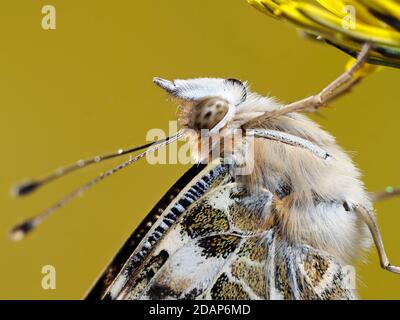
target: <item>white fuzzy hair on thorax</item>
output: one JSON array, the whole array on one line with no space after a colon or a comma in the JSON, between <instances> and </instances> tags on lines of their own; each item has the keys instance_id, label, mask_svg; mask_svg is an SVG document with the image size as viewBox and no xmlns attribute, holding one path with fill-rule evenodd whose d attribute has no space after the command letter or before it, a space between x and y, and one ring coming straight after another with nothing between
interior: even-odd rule
<instances>
[{"instance_id":1,"label":"white fuzzy hair on thorax","mask_svg":"<svg viewBox=\"0 0 400 320\"><path fill-rule=\"evenodd\" d=\"M247 129L268 129L286 133L309 141L327 151L332 156L329 161L318 158L308 150L261 138L254 138L254 168L249 175L237 177L237 181L244 183L249 190L256 193L265 189L278 196L284 190L289 194L280 200L284 209L279 216L281 232L290 242L306 244L325 251L340 259L344 262L348 262L370 245L370 238L363 222L351 209L355 203L368 208L372 207L371 203L360 179L360 173L350 157L337 145L334 137L320 128L318 124L302 114L291 113L270 119ZM250 121L264 114L285 107L272 98L252 93L246 83L231 79L213 79L207 78L170 81L157 78L154 82L173 96L181 100L186 109L183 118L190 114L190 108L199 100L217 96L229 103L234 110L234 117L226 123L225 129L238 129ZM224 131L220 131L219 136L223 140Z\"/></svg>"}]
</instances>

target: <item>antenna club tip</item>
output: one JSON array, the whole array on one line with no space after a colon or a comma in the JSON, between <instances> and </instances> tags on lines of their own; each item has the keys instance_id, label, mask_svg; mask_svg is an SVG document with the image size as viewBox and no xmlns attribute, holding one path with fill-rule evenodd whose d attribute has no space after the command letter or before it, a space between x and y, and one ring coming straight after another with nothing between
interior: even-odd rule
<instances>
[{"instance_id":1,"label":"antenna club tip","mask_svg":"<svg viewBox=\"0 0 400 320\"><path fill-rule=\"evenodd\" d=\"M9 233L9 239L14 242L18 242L22 240L25 236L24 232L23 232L20 230L11 230Z\"/></svg>"},{"instance_id":2,"label":"antenna club tip","mask_svg":"<svg viewBox=\"0 0 400 320\"><path fill-rule=\"evenodd\" d=\"M18 185L12 189L12 194L16 197L24 196L30 194L40 186L40 183L36 181L32 180L31 180Z\"/></svg>"},{"instance_id":3,"label":"antenna club tip","mask_svg":"<svg viewBox=\"0 0 400 320\"><path fill-rule=\"evenodd\" d=\"M28 220L18 225L11 229L9 233L9 237L11 240L16 242L21 240L35 227L35 223L32 220Z\"/></svg>"}]
</instances>

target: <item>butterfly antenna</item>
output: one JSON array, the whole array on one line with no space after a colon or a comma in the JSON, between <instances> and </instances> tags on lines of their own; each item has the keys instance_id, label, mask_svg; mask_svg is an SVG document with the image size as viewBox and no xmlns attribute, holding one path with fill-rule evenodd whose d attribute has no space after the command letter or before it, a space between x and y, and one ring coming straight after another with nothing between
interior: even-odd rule
<instances>
[{"instance_id":1,"label":"butterfly antenna","mask_svg":"<svg viewBox=\"0 0 400 320\"><path fill-rule=\"evenodd\" d=\"M179 139L184 135L183 131L179 131L177 134L160 141L153 143L143 152L134 157L132 157L128 160L99 175L71 192L40 213L33 217L28 219L12 228L10 232L10 238L15 241L23 239L26 235L32 231L47 218L60 208L64 206L75 198L83 194L87 190L101 181L124 168L134 163L148 154L157 150Z\"/></svg>"},{"instance_id":2,"label":"butterfly antenna","mask_svg":"<svg viewBox=\"0 0 400 320\"><path fill-rule=\"evenodd\" d=\"M116 152L107 154L100 155L87 159L82 159L77 161L73 164L66 166L55 171L41 178L33 180L28 181L20 184L13 188L12 193L13 195L18 197L27 195L38 189L38 188L79 169L86 167L90 165L114 158L115 158L138 151L149 147L156 143L158 143L167 140L165 139L153 142L128 149L120 149Z\"/></svg>"}]
</instances>

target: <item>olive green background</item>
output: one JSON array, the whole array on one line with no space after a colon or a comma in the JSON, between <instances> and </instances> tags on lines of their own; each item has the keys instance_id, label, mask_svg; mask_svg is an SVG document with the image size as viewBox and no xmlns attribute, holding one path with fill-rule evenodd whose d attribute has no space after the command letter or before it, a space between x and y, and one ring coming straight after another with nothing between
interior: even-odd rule
<instances>
[{"instance_id":1,"label":"olive green background","mask_svg":"<svg viewBox=\"0 0 400 320\"><path fill-rule=\"evenodd\" d=\"M245 0L163 1L58 1L2 0L0 6L0 135L1 139L0 200L0 299L80 299L109 260L153 205L188 167L181 165L150 165L142 161L108 179L60 211L22 242L12 243L7 238L7 232L13 224L36 213L87 179L119 162L115 160L89 168L46 187L29 197L21 199L10 198L9 188L14 184L26 178L43 174L62 165L96 154L142 143L148 130L152 128L168 129L168 121L176 117L176 105L166 100L166 95L152 84L153 75L167 78L212 77L232 77L249 81L256 92L270 94L287 103L316 92L342 72L348 57L333 48L302 39L292 27L271 19L252 8ZM334 134L342 146L352 152L369 190L379 190L390 184L400 184L399 159L399 132L400 70L386 69L370 77L349 95L334 104L334 108L322 111L322 117L313 117L325 128ZM357 268L360 297L372 299L400 298L400 276L383 271L379 267L376 252L373 248L365 263ZM391 262L400 264L400 198L376 204L381 229ZM57 12L57 30L41 29L41 7L46 4L55 5ZM41 289L41 267L48 264L54 265L57 272L57 290Z\"/></svg>"}]
</instances>

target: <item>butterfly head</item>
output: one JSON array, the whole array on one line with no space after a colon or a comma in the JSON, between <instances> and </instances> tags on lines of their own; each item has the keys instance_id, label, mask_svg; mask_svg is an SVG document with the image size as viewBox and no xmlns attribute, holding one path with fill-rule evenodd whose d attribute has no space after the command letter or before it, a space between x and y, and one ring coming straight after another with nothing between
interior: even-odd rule
<instances>
[{"instance_id":1,"label":"butterfly head","mask_svg":"<svg viewBox=\"0 0 400 320\"><path fill-rule=\"evenodd\" d=\"M245 101L247 97L247 86L239 80L233 79L203 78L170 81L159 78L154 78L153 82L163 89L173 97L182 101L182 108L181 123L188 128L200 131L206 129L212 131L218 131L224 127L233 117L237 106Z\"/></svg>"}]
</instances>

